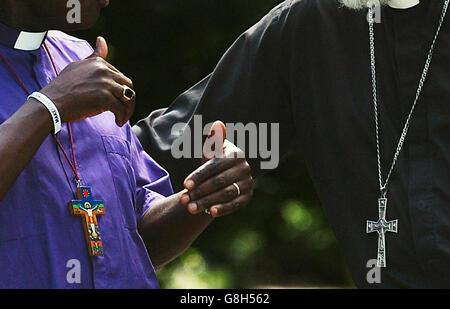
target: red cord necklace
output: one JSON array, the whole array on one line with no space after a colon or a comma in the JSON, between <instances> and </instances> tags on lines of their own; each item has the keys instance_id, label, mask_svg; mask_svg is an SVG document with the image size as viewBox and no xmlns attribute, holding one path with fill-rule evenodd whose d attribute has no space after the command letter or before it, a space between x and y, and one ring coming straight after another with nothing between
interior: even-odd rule
<instances>
[{"instance_id":1,"label":"red cord necklace","mask_svg":"<svg viewBox=\"0 0 450 309\"><path fill-rule=\"evenodd\" d=\"M74 173L77 185L80 185L81 181L78 170L78 167L75 155L73 136L71 126L69 122L67 125L70 140L70 144L72 156L72 162L70 159L68 154L62 145L57 135L52 135L62 153L69 164ZM13 75L20 86L25 91L27 95L31 95L31 93L25 84L17 73L6 58L0 53L0 57L3 61L9 70ZM59 74L57 69L53 58L48 49L47 45L44 42L44 47L49 55L52 65L56 75L58 76Z\"/></svg>"},{"instance_id":2,"label":"red cord necklace","mask_svg":"<svg viewBox=\"0 0 450 309\"><path fill-rule=\"evenodd\" d=\"M69 208L72 215L77 215L81 216L89 254L91 256L102 256L104 251L99 231L97 219L97 215L104 215L105 209L103 201L93 199L91 187L86 186L82 186L75 154L74 142L71 125L67 123L72 159L71 161L68 154L56 134L52 134L52 135L58 146L74 173L77 186L77 200L73 200L69 202ZM28 96L31 93L23 81L6 58L0 53L0 57L8 69L15 78L18 83ZM46 43L44 42L44 47L49 57L56 75L57 77L59 73L54 60Z\"/></svg>"}]
</instances>

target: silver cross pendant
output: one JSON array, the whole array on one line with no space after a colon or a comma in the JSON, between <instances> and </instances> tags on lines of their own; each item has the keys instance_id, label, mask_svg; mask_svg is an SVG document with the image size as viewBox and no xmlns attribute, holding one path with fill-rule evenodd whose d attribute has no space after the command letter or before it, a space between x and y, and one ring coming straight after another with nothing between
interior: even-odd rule
<instances>
[{"instance_id":1,"label":"silver cross pendant","mask_svg":"<svg viewBox=\"0 0 450 309\"><path fill-rule=\"evenodd\" d=\"M378 232L378 246L377 263L377 267L386 267L386 260L385 237L385 232L392 232L397 233L398 227L398 220L389 221L388 223L385 218L386 216L387 198L381 198L378 200L379 212L379 217L378 221L371 221L367 220L366 233Z\"/></svg>"}]
</instances>

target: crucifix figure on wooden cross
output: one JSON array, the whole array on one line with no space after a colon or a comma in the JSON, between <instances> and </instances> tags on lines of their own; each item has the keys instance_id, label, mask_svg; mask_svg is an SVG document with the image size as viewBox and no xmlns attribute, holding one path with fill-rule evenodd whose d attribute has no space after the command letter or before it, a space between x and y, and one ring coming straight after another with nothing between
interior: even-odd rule
<instances>
[{"instance_id":1,"label":"crucifix figure on wooden cross","mask_svg":"<svg viewBox=\"0 0 450 309\"><path fill-rule=\"evenodd\" d=\"M99 200L94 200L92 197L91 187L79 186L77 189L77 198L80 200L73 200L68 204L72 215L77 215L81 216L89 253L90 256L102 256L104 251L103 248L99 231L97 219L97 215L105 215L105 209L103 201Z\"/></svg>"}]
</instances>

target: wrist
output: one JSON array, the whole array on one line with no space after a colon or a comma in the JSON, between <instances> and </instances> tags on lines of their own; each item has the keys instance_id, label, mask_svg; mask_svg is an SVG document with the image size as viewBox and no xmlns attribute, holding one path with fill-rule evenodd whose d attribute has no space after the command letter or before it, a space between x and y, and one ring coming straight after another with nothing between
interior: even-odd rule
<instances>
[{"instance_id":1,"label":"wrist","mask_svg":"<svg viewBox=\"0 0 450 309\"><path fill-rule=\"evenodd\" d=\"M54 128L52 119L50 114L44 105L43 105L38 101L33 98L29 98L26 102L22 107L25 113L24 116L28 119L32 119L35 129L45 131L45 136L53 132Z\"/></svg>"},{"instance_id":2,"label":"wrist","mask_svg":"<svg viewBox=\"0 0 450 309\"><path fill-rule=\"evenodd\" d=\"M66 107L65 101L67 100L67 95L62 95L51 83L46 87L40 90L39 92L43 94L49 98L54 104L58 110L61 118L61 122L63 123L68 122L66 118L67 116L67 112L64 107Z\"/></svg>"},{"instance_id":3,"label":"wrist","mask_svg":"<svg viewBox=\"0 0 450 309\"><path fill-rule=\"evenodd\" d=\"M53 133L56 135L61 130L62 120L58 109L52 100L42 92L33 92L28 98L28 100L33 99L34 101L39 103L46 108L49 114L53 124Z\"/></svg>"}]
</instances>

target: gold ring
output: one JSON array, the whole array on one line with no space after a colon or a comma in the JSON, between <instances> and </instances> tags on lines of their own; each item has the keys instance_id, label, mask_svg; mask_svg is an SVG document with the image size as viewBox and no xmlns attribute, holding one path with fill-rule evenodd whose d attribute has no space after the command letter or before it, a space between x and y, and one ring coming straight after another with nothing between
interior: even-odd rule
<instances>
[{"instance_id":1,"label":"gold ring","mask_svg":"<svg viewBox=\"0 0 450 309\"><path fill-rule=\"evenodd\" d=\"M239 185L237 183L233 183L233 185L237 190L237 194L238 192L237 196L240 196L241 195L241 191Z\"/></svg>"},{"instance_id":2,"label":"gold ring","mask_svg":"<svg viewBox=\"0 0 450 309\"><path fill-rule=\"evenodd\" d=\"M127 102L132 100L135 96L135 91L130 88L127 86L123 85L123 91L122 95L125 101Z\"/></svg>"}]
</instances>

